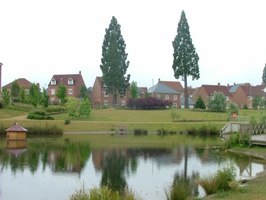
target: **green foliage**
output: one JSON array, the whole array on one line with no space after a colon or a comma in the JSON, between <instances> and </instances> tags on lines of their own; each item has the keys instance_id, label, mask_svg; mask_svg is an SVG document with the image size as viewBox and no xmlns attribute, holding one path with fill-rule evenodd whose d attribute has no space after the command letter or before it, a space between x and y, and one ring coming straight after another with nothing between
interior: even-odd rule
<instances>
[{"instance_id":1,"label":"green foliage","mask_svg":"<svg viewBox=\"0 0 266 200\"><path fill-rule=\"evenodd\" d=\"M178 120L176 119L180 119L180 114L175 111L171 111L171 117L173 121Z\"/></svg>"},{"instance_id":2,"label":"green foliage","mask_svg":"<svg viewBox=\"0 0 266 200\"><path fill-rule=\"evenodd\" d=\"M248 110L248 106L245 104L243 108L243 109Z\"/></svg>"},{"instance_id":3,"label":"green foliage","mask_svg":"<svg viewBox=\"0 0 266 200\"><path fill-rule=\"evenodd\" d=\"M64 123L66 125L70 124L71 120L70 119L66 119Z\"/></svg>"},{"instance_id":4,"label":"green foliage","mask_svg":"<svg viewBox=\"0 0 266 200\"><path fill-rule=\"evenodd\" d=\"M149 132L145 129L134 129L134 136L136 136L147 135L148 133Z\"/></svg>"},{"instance_id":5,"label":"green foliage","mask_svg":"<svg viewBox=\"0 0 266 200\"><path fill-rule=\"evenodd\" d=\"M226 98L224 94L220 92L217 93L216 90L213 95L209 98L208 109L213 112L222 112L226 111L226 106L227 108L226 102Z\"/></svg>"},{"instance_id":6,"label":"green foliage","mask_svg":"<svg viewBox=\"0 0 266 200\"><path fill-rule=\"evenodd\" d=\"M35 125L37 126L26 127L24 127L28 130L27 135L33 136L44 135L50 135L54 136L61 135L63 134L63 130L56 126L57 125L53 125L49 126L47 125L44 127L39 126Z\"/></svg>"},{"instance_id":7,"label":"green foliage","mask_svg":"<svg viewBox=\"0 0 266 200\"><path fill-rule=\"evenodd\" d=\"M157 134L160 136L165 136L170 135L177 134L177 132L172 130L168 130L163 128L161 128L157 130Z\"/></svg>"},{"instance_id":8,"label":"green foliage","mask_svg":"<svg viewBox=\"0 0 266 200\"><path fill-rule=\"evenodd\" d=\"M44 112L36 111L37 112L30 113L28 114L27 119L31 119L42 120L54 120L54 118L48 115L44 115L46 114Z\"/></svg>"},{"instance_id":9,"label":"green foliage","mask_svg":"<svg viewBox=\"0 0 266 200\"><path fill-rule=\"evenodd\" d=\"M57 94L56 92L56 97L59 99L61 104L64 105L65 105L65 104L67 101L67 93L66 86L61 83L60 83L58 87Z\"/></svg>"},{"instance_id":10,"label":"green foliage","mask_svg":"<svg viewBox=\"0 0 266 200\"><path fill-rule=\"evenodd\" d=\"M207 125L203 124L203 125L197 127L197 128L193 126L189 127L186 131L188 135L199 136L218 136L219 132L218 128L215 126L211 124L210 123L207 127Z\"/></svg>"},{"instance_id":11,"label":"green foliage","mask_svg":"<svg viewBox=\"0 0 266 200\"><path fill-rule=\"evenodd\" d=\"M205 177L199 178L196 182L201 186L202 186L205 191L207 195L214 194L214 193L227 191L233 189L235 189L236 185L232 184L236 182L236 169L235 167L231 165L227 165L218 170L215 174L216 175L203 176Z\"/></svg>"},{"instance_id":12,"label":"green foliage","mask_svg":"<svg viewBox=\"0 0 266 200\"><path fill-rule=\"evenodd\" d=\"M66 112L66 108L62 106L50 106L46 108L46 112L49 113L59 113Z\"/></svg>"},{"instance_id":13,"label":"green foliage","mask_svg":"<svg viewBox=\"0 0 266 200\"><path fill-rule=\"evenodd\" d=\"M201 78L200 77L199 68L198 63L199 57L192 42L191 36L190 35L189 26L184 11L182 11L180 20L178 24L177 33L176 37L172 43L174 51L173 56L174 58L172 67L174 71L174 75L177 80L181 77L185 84L185 108L188 108L187 82L187 76L192 76L192 80Z\"/></svg>"},{"instance_id":14,"label":"green foliage","mask_svg":"<svg viewBox=\"0 0 266 200\"><path fill-rule=\"evenodd\" d=\"M33 83L30 88L29 95L30 103L36 108L39 101L40 93L39 89L37 84Z\"/></svg>"},{"instance_id":15,"label":"green foliage","mask_svg":"<svg viewBox=\"0 0 266 200\"><path fill-rule=\"evenodd\" d=\"M129 65L129 61L127 61L127 54L125 51L126 45L123 38L121 34L120 26L117 21L115 17L112 17L111 21L108 28L106 31L102 47L102 56L100 68L101 68L103 74L102 78L103 80L103 84L106 85L106 92L113 95L113 105L116 105L118 95L122 96L126 96L126 91L129 86L129 82L130 76L129 74L125 77L126 72Z\"/></svg>"},{"instance_id":16,"label":"green foliage","mask_svg":"<svg viewBox=\"0 0 266 200\"><path fill-rule=\"evenodd\" d=\"M16 79L12 84L11 87L11 96L13 100L19 100L20 94L20 87Z\"/></svg>"},{"instance_id":17,"label":"green foliage","mask_svg":"<svg viewBox=\"0 0 266 200\"><path fill-rule=\"evenodd\" d=\"M4 106L8 106L10 104L10 100L11 96L9 91L5 88L2 88L2 97Z\"/></svg>"},{"instance_id":18,"label":"green foliage","mask_svg":"<svg viewBox=\"0 0 266 200\"><path fill-rule=\"evenodd\" d=\"M79 98L80 96L83 100L83 98L88 98L88 90L85 85L82 85L81 90L80 88L80 93Z\"/></svg>"},{"instance_id":19,"label":"green foliage","mask_svg":"<svg viewBox=\"0 0 266 200\"><path fill-rule=\"evenodd\" d=\"M238 114L239 112L237 104L236 104L232 102L230 102L229 108L228 112L230 116L234 113Z\"/></svg>"},{"instance_id":20,"label":"green foliage","mask_svg":"<svg viewBox=\"0 0 266 200\"><path fill-rule=\"evenodd\" d=\"M83 116L82 117L84 116L88 118L89 118L89 117L91 113L91 103L89 99L85 98L81 100L79 110L79 116Z\"/></svg>"},{"instance_id":21,"label":"green foliage","mask_svg":"<svg viewBox=\"0 0 266 200\"><path fill-rule=\"evenodd\" d=\"M191 196L191 188L189 180L185 179L184 177L180 177L177 181L175 181L169 190L171 191L169 192L165 191L166 199L167 200L184 200L189 199L187 198Z\"/></svg>"},{"instance_id":22,"label":"green foliage","mask_svg":"<svg viewBox=\"0 0 266 200\"><path fill-rule=\"evenodd\" d=\"M204 102L201 96L202 95L200 95L197 100L195 105L194 108L199 109L206 109L205 103Z\"/></svg>"},{"instance_id":23,"label":"green foliage","mask_svg":"<svg viewBox=\"0 0 266 200\"><path fill-rule=\"evenodd\" d=\"M78 116L79 108L79 100L75 98L71 97L69 98L68 99L68 100L65 106L70 117L73 117Z\"/></svg>"},{"instance_id":24,"label":"green foliage","mask_svg":"<svg viewBox=\"0 0 266 200\"><path fill-rule=\"evenodd\" d=\"M218 185L216 177L214 174L209 174L211 175L206 175L202 177L198 180L196 180L196 183L200 185L204 190L206 194L207 195L209 195L213 194L217 192Z\"/></svg>"},{"instance_id":25,"label":"green foliage","mask_svg":"<svg viewBox=\"0 0 266 200\"><path fill-rule=\"evenodd\" d=\"M224 144L224 148L227 149L234 147L248 147L250 142L250 137L248 133L241 133L241 135L238 131L237 133L232 133L229 138L229 139L226 140Z\"/></svg>"},{"instance_id":26,"label":"green foliage","mask_svg":"<svg viewBox=\"0 0 266 200\"><path fill-rule=\"evenodd\" d=\"M259 109L260 106L263 106L263 102L261 96L260 96L257 94L256 94L253 100L253 101L252 105L255 110Z\"/></svg>"},{"instance_id":27,"label":"green foliage","mask_svg":"<svg viewBox=\"0 0 266 200\"><path fill-rule=\"evenodd\" d=\"M139 93L137 85L137 82L133 81L130 85L130 98L135 99L138 97Z\"/></svg>"},{"instance_id":28,"label":"green foliage","mask_svg":"<svg viewBox=\"0 0 266 200\"><path fill-rule=\"evenodd\" d=\"M262 80L266 85L266 63L263 70Z\"/></svg>"},{"instance_id":29,"label":"green foliage","mask_svg":"<svg viewBox=\"0 0 266 200\"><path fill-rule=\"evenodd\" d=\"M25 91L25 87L21 87L20 90L20 101L24 103L25 101L26 103L26 96Z\"/></svg>"},{"instance_id":30,"label":"green foliage","mask_svg":"<svg viewBox=\"0 0 266 200\"><path fill-rule=\"evenodd\" d=\"M113 191L106 186L104 186L100 188L93 188L88 191L85 190L84 185L83 188L77 191L73 194L70 196L70 200L133 200L137 199L132 191L124 191L124 193L123 194L119 194L117 191Z\"/></svg>"},{"instance_id":31,"label":"green foliage","mask_svg":"<svg viewBox=\"0 0 266 200\"><path fill-rule=\"evenodd\" d=\"M47 108L49 105L49 98L50 98L48 94L47 93L45 88L43 88L43 92L42 93L43 95L41 101L44 108Z\"/></svg>"}]
</instances>

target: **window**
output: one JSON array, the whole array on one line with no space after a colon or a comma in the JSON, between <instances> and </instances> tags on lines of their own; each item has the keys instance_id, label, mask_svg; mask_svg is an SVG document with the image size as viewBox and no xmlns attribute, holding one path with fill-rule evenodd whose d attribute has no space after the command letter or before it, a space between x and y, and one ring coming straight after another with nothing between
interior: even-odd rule
<instances>
[{"instance_id":1,"label":"window","mask_svg":"<svg viewBox=\"0 0 266 200\"><path fill-rule=\"evenodd\" d=\"M51 89L51 94L54 95L55 93L55 89Z\"/></svg>"},{"instance_id":2,"label":"window","mask_svg":"<svg viewBox=\"0 0 266 200\"><path fill-rule=\"evenodd\" d=\"M226 96L226 101L230 100L229 99L229 96Z\"/></svg>"},{"instance_id":3,"label":"window","mask_svg":"<svg viewBox=\"0 0 266 200\"><path fill-rule=\"evenodd\" d=\"M173 107L176 108L177 108L177 103L173 103Z\"/></svg>"},{"instance_id":4,"label":"window","mask_svg":"<svg viewBox=\"0 0 266 200\"><path fill-rule=\"evenodd\" d=\"M56 80L53 78L51 81L51 85L56 85Z\"/></svg>"},{"instance_id":5,"label":"window","mask_svg":"<svg viewBox=\"0 0 266 200\"><path fill-rule=\"evenodd\" d=\"M173 98L173 100L177 100L177 95L174 95Z\"/></svg>"},{"instance_id":6,"label":"window","mask_svg":"<svg viewBox=\"0 0 266 200\"><path fill-rule=\"evenodd\" d=\"M104 105L107 106L108 106L108 100L104 100Z\"/></svg>"},{"instance_id":7,"label":"window","mask_svg":"<svg viewBox=\"0 0 266 200\"><path fill-rule=\"evenodd\" d=\"M121 101L121 105L123 108L126 104L126 102L125 101Z\"/></svg>"},{"instance_id":8,"label":"window","mask_svg":"<svg viewBox=\"0 0 266 200\"><path fill-rule=\"evenodd\" d=\"M161 99L161 98L160 94L157 94L157 99Z\"/></svg>"},{"instance_id":9,"label":"window","mask_svg":"<svg viewBox=\"0 0 266 200\"><path fill-rule=\"evenodd\" d=\"M165 100L169 100L169 95L165 95Z\"/></svg>"},{"instance_id":10,"label":"window","mask_svg":"<svg viewBox=\"0 0 266 200\"><path fill-rule=\"evenodd\" d=\"M252 96L247 97L250 99L248 100L252 100Z\"/></svg>"},{"instance_id":11,"label":"window","mask_svg":"<svg viewBox=\"0 0 266 200\"><path fill-rule=\"evenodd\" d=\"M73 90L72 89L68 89L68 94L73 94Z\"/></svg>"},{"instance_id":12,"label":"window","mask_svg":"<svg viewBox=\"0 0 266 200\"><path fill-rule=\"evenodd\" d=\"M71 78L68 79L68 84L71 85L73 85L73 79Z\"/></svg>"},{"instance_id":13,"label":"window","mask_svg":"<svg viewBox=\"0 0 266 200\"><path fill-rule=\"evenodd\" d=\"M104 91L104 97L108 97L108 95L107 91Z\"/></svg>"},{"instance_id":14,"label":"window","mask_svg":"<svg viewBox=\"0 0 266 200\"><path fill-rule=\"evenodd\" d=\"M25 89L25 93L28 94L29 94L29 89Z\"/></svg>"},{"instance_id":15,"label":"window","mask_svg":"<svg viewBox=\"0 0 266 200\"><path fill-rule=\"evenodd\" d=\"M51 102L55 102L55 98L51 98Z\"/></svg>"}]
</instances>

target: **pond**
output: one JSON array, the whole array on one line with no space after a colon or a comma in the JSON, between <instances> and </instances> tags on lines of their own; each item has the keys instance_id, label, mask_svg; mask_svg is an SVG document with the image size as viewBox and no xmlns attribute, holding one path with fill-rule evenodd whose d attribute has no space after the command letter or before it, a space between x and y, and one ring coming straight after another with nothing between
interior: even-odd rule
<instances>
[{"instance_id":1,"label":"pond","mask_svg":"<svg viewBox=\"0 0 266 200\"><path fill-rule=\"evenodd\" d=\"M162 147L146 148L142 147L136 148L103 148L91 149L88 142L77 142L57 140L58 139L43 140L31 139L25 143L1 141L0 158L0 199L6 199L10 200L25 199L31 200L40 199L58 200L69 199L70 195L83 187L87 189L104 185L111 182L112 188L118 190L129 188L133 190L138 196L145 200L165 199L165 190L168 189L175 179L182 177L193 181L196 177L214 173L220 168L231 162L237 169L238 178L249 179L265 169L266 164L260 161L248 157L222 153L216 148L210 148L187 146L175 146L171 148ZM193 191L195 195L201 197L205 195L203 189L198 186L194 186Z\"/></svg>"}]
</instances>

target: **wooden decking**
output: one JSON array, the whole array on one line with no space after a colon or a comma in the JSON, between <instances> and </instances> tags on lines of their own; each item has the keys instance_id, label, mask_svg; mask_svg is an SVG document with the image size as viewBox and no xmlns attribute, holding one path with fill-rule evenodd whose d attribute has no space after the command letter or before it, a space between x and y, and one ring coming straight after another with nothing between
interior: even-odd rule
<instances>
[{"instance_id":1,"label":"wooden decking","mask_svg":"<svg viewBox=\"0 0 266 200\"><path fill-rule=\"evenodd\" d=\"M252 135L251 138L251 142L250 140L251 145L266 145L266 134L262 134L258 135Z\"/></svg>"}]
</instances>

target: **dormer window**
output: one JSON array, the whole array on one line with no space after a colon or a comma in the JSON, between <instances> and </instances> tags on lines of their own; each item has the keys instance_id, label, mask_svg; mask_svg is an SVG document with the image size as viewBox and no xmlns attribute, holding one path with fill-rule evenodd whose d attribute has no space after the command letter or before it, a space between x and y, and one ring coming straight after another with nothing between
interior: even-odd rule
<instances>
[{"instance_id":1,"label":"dormer window","mask_svg":"<svg viewBox=\"0 0 266 200\"><path fill-rule=\"evenodd\" d=\"M56 85L56 80L53 78L51 81L51 85Z\"/></svg>"},{"instance_id":2,"label":"dormer window","mask_svg":"<svg viewBox=\"0 0 266 200\"><path fill-rule=\"evenodd\" d=\"M71 78L68 79L68 84L71 85L73 85L73 79Z\"/></svg>"}]
</instances>

